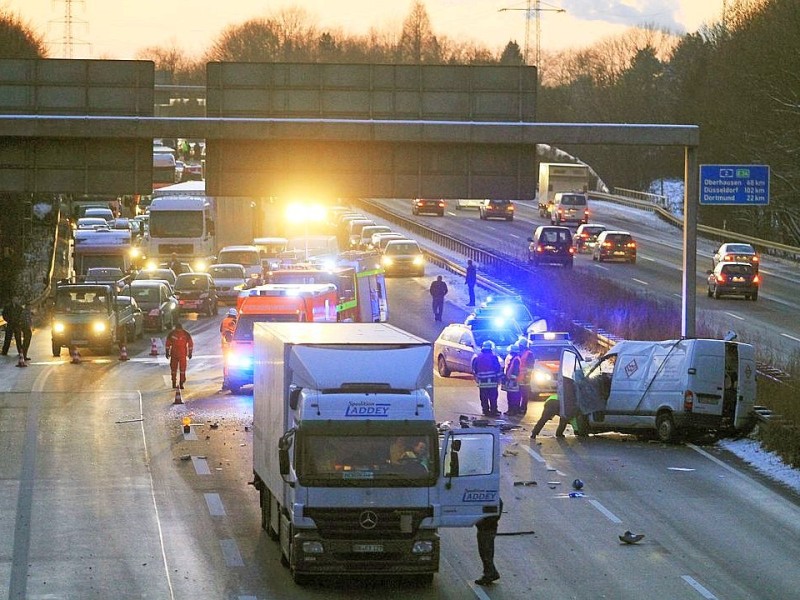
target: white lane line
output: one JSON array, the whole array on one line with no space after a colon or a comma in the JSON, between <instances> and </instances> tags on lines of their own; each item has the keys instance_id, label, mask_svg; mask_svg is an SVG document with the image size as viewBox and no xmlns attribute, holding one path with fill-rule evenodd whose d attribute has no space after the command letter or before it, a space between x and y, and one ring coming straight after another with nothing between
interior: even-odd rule
<instances>
[{"instance_id":1,"label":"white lane line","mask_svg":"<svg viewBox=\"0 0 800 600\"><path fill-rule=\"evenodd\" d=\"M723 313L733 318L744 321L745 319L742 317L733 313L727 312Z\"/></svg>"},{"instance_id":2,"label":"white lane line","mask_svg":"<svg viewBox=\"0 0 800 600\"><path fill-rule=\"evenodd\" d=\"M209 468L208 463L206 458L193 456L192 455L191 459L196 472L199 475L210 475L211 473Z\"/></svg>"},{"instance_id":3,"label":"white lane line","mask_svg":"<svg viewBox=\"0 0 800 600\"><path fill-rule=\"evenodd\" d=\"M469 586L472 590L477 598L481 600L491 600L490 598L482 588L482 587L470 582Z\"/></svg>"},{"instance_id":4,"label":"white lane line","mask_svg":"<svg viewBox=\"0 0 800 600\"><path fill-rule=\"evenodd\" d=\"M226 516L225 510L219 494L215 493L204 493L205 500L207 505L211 516Z\"/></svg>"},{"instance_id":5,"label":"white lane line","mask_svg":"<svg viewBox=\"0 0 800 600\"><path fill-rule=\"evenodd\" d=\"M242 567L245 565L235 540L231 539L226 539L224 540L220 540L220 544L225 561L228 567Z\"/></svg>"},{"instance_id":6,"label":"white lane line","mask_svg":"<svg viewBox=\"0 0 800 600\"><path fill-rule=\"evenodd\" d=\"M642 260L650 261L651 262L655 262L655 259L650 257L644 256L640 254L638 255L637 256L637 260L641 259Z\"/></svg>"},{"instance_id":7,"label":"white lane line","mask_svg":"<svg viewBox=\"0 0 800 600\"><path fill-rule=\"evenodd\" d=\"M163 531L159 513L151 464L147 442L143 416L143 401L141 392L139 390L138 394L140 415L142 417L141 428L143 443L144 461L147 466L150 488L151 499L153 504L162 558L162 562L164 566L167 584L169 591L169 598L174 600L175 596L171 579L169 564L167 559Z\"/></svg>"},{"instance_id":8,"label":"white lane line","mask_svg":"<svg viewBox=\"0 0 800 600\"><path fill-rule=\"evenodd\" d=\"M675 297L683 299L682 298L682 294L675 293L671 294Z\"/></svg>"},{"instance_id":9,"label":"white lane line","mask_svg":"<svg viewBox=\"0 0 800 600\"><path fill-rule=\"evenodd\" d=\"M800 338L798 338L788 334L782 333L781 335L790 339L797 342L800 342Z\"/></svg>"},{"instance_id":10,"label":"white lane line","mask_svg":"<svg viewBox=\"0 0 800 600\"><path fill-rule=\"evenodd\" d=\"M454 212L446 211L446 214L450 216L456 216L456 213Z\"/></svg>"},{"instance_id":11,"label":"white lane line","mask_svg":"<svg viewBox=\"0 0 800 600\"><path fill-rule=\"evenodd\" d=\"M521 239L521 237L515 234L511 233L509 233L509 236L516 239Z\"/></svg>"},{"instance_id":12,"label":"white lane line","mask_svg":"<svg viewBox=\"0 0 800 600\"><path fill-rule=\"evenodd\" d=\"M693 444L688 443L686 446L733 474L750 481L750 478L746 474L742 473L704 450Z\"/></svg>"},{"instance_id":13,"label":"white lane line","mask_svg":"<svg viewBox=\"0 0 800 600\"><path fill-rule=\"evenodd\" d=\"M717 597L710 591L698 582L692 577L688 575L680 576L684 581L698 592L702 596L708 600L717 600Z\"/></svg>"},{"instance_id":14,"label":"white lane line","mask_svg":"<svg viewBox=\"0 0 800 600\"><path fill-rule=\"evenodd\" d=\"M611 522L616 524L620 524L623 522L617 516L605 507L598 501L591 498L587 500L601 513Z\"/></svg>"},{"instance_id":15,"label":"white lane line","mask_svg":"<svg viewBox=\"0 0 800 600\"><path fill-rule=\"evenodd\" d=\"M238 600L258 600L257 596L245 595L240 595L239 597L238 595Z\"/></svg>"},{"instance_id":16,"label":"white lane line","mask_svg":"<svg viewBox=\"0 0 800 600\"><path fill-rule=\"evenodd\" d=\"M636 278L632 278L633 281L638 283L642 285L648 286L649 284L649 283L642 280Z\"/></svg>"},{"instance_id":17,"label":"white lane line","mask_svg":"<svg viewBox=\"0 0 800 600\"><path fill-rule=\"evenodd\" d=\"M543 464L546 463L545 459L538 453L531 448L524 445L519 446L528 453L537 461Z\"/></svg>"},{"instance_id":18,"label":"white lane line","mask_svg":"<svg viewBox=\"0 0 800 600\"><path fill-rule=\"evenodd\" d=\"M609 271L610 270L608 267L598 264L593 264L594 267L598 269Z\"/></svg>"}]
</instances>

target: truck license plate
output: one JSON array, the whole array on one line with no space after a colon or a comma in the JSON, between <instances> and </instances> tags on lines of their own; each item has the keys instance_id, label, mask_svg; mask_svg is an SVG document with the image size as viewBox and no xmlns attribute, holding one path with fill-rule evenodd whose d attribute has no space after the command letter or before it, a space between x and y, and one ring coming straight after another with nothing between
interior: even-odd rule
<instances>
[{"instance_id":1,"label":"truck license plate","mask_svg":"<svg viewBox=\"0 0 800 600\"><path fill-rule=\"evenodd\" d=\"M353 552L364 553L380 553L384 552L384 546L381 544L353 544Z\"/></svg>"}]
</instances>

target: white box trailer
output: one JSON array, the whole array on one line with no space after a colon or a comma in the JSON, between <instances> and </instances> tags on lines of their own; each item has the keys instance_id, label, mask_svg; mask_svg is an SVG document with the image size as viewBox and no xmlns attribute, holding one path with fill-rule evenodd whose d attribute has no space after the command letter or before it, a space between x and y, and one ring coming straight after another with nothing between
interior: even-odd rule
<instances>
[{"instance_id":1,"label":"white box trailer","mask_svg":"<svg viewBox=\"0 0 800 600\"><path fill-rule=\"evenodd\" d=\"M576 353L567 350L563 352L558 384L562 415L569 418L577 416L577 434L604 431L639 431L654 430L661 441L672 441L685 432L715 432L722 435L747 433L755 425L756 369L753 345L733 341L710 339L682 339L655 342L643 341L621 341L589 366L584 366Z\"/></svg>"},{"instance_id":2,"label":"white box trailer","mask_svg":"<svg viewBox=\"0 0 800 600\"><path fill-rule=\"evenodd\" d=\"M585 193L589 191L592 178L590 168L586 165L570 163L539 163L539 170L537 199L540 217L549 217L555 194L561 192L572 192Z\"/></svg>"},{"instance_id":3,"label":"white box trailer","mask_svg":"<svg viewBox=\"0 0 800 600\"><path fill-rule=\"evenodd\" d=\"M499 432L492 428L453 430L440 441L433 411L433 367L430 343L386 323L257 323L254 329L254 483L260 494L262 524L269 536L280 541L282 556L296 582L314 574L412 574L429 581L439 566L439 526L470 526L499 509Z\"/></svg>"}]
</instances>

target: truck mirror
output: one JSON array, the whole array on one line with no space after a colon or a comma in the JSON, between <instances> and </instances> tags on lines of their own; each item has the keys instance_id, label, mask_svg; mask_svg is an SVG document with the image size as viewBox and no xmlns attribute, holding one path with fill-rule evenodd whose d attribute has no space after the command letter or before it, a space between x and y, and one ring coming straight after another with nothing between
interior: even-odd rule
<instances>
[{"instance_id":1,"label":"truck mirror","mask_svg":"<svg viewBox=\"0 0 800 600\"><path fill-rule=\"evenodd\" d=\"M282 476L287 476L290 472L290 463L289 448L279 448L279 471Z\"/></svg>"},{"instance_id":2,"label":"truck mirror","mask_svg":"<svg viewBox=\"0 0 800 600\"><path fill-rule=\"evenodd\" d=\"M289 405L292 410L296 410L299 403L300 395L302 391L302 387L294 387L290 390L289 399Z\"/></svg>"}]
</instances>

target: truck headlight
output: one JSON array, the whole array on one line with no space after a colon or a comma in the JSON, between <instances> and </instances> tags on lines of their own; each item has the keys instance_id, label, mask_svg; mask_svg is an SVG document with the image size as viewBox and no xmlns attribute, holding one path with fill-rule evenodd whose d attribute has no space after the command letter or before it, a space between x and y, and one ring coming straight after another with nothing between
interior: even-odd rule
<instances>
[{"instance_id":1,"label":"truck headlight","mask_svg":"<svg viewBox=\"0 0 800 600\"><path fill-rule=\"evenodd\" d=\"M423 264L424 262L424 258L422 255L414 256L413 263L415 266L419 266Z\"/></svg>"},{"instance_id":2,"label":"truck headlight","mask_svg":"<svg viewBox=\"0 0 800 600\"><path fill-rule=\"evenodd\" d=\"M322 542L318 541L304 541L302 544L303 553L308 554L320 554L324 553L324 548Z\"/></svg>"},{"instance_id":3,"label":"truck headlight","mask_svg":"<svg viewBox=\"0 0 800 600\"><path fill-rule=\"evenodd\" d=\"M141 250L138 248L131 248L129 252L129 255L131 259L136 259L141 257Z\"/></svg>"},{"instance_id":4,"label":"truck headlight","mask_svg":"<svg viewBox=\"0 0 800 600\"><path fill-rule=\"evenodd\" d=\"M107 327L105 322L100 321L96 321L92 323L92 329L94 333L102 333L107 330L106 329Z\"/></svg>"},{"instance_id":5,"label":"truck headlight","mask_svg":"<svg viewBox=\"0 0 800 600\"><path fill-rule=\"evenodd\" d=\"M203 260L196 260L194 263L193 267L196 273L197 272L205 272L208 266L206 262Z\"/></svg>"},{"instance_id":6,"label":"truck headlight","mask_svg":"<svg viewBox=\"0 0 800 600\"><path fill-rule=\"evenodd\" d=\"M53 332L56 333L62 333L64 332L66 328L64 323L60 322L55 322L53 325Z\"/></svg>"},{"instance_id":7,"label":"truck headlight","mask_svg":"<svg viewBox=\"0 0 800 600\"><path fill-rule=\"evenodd\" d=\"M429 540L421 540L415 542L412 547L412 554L429 554L433 552L433 542Z\"/></svg>"}]
</instances>

